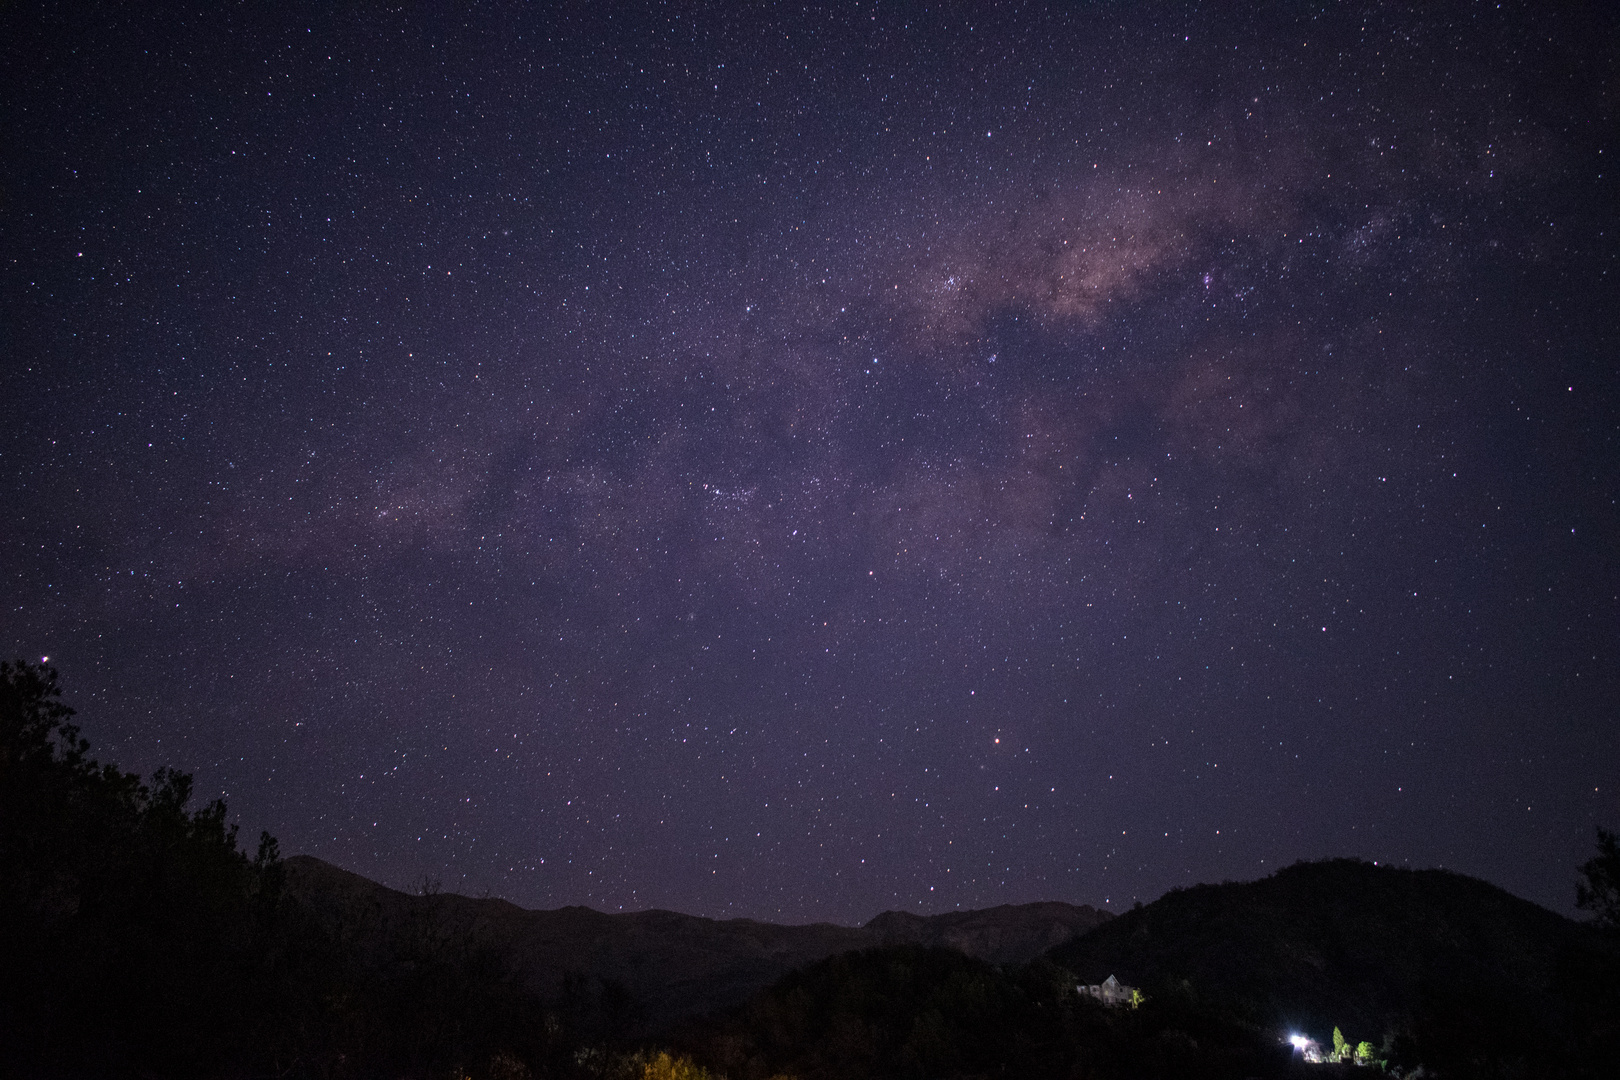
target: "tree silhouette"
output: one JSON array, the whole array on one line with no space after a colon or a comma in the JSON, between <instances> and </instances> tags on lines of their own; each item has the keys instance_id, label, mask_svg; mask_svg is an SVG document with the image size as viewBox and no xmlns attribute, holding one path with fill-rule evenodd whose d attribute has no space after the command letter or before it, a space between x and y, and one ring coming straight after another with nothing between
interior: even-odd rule
<instances>
[{"instance_id":1,"label":"tree silhouette","mask_svg":"<svg viewBox=\"0 0 1620 1080\"><path fill-rule=\"evenodd\" d=\"M49 1073L154 1071L172 1075L204 1075L242 1057L256 1036L244 1020L262 1000L266 919L274 917L279 869L274 839L262 836L257 860L241 852L223 800L191 810L192 777L174 769L160 768L147 785L137 775L95 761L61 697L56 670L22 661L0 664L0 1025L11 1061Z\"/></svg>"},{"instance_id":2,"label":"tree silhouette","mask_svg":"<svg viewBox=\"0 0 1620 1080\"><path fill-rule=\"evenodd\" d=\"M524 1076L529 1062L545 1059L569 1076L577 1041L521 981L461 899L426 888L396 923L385 920L358 936L289 892L275 839L262 833L255 857L243 853L222 799L194 808L192 776L160 767L148 780L93 759L48 666L0 662L0 1076L312 1076L335 1077Z\"/></svg>"},{"instance_id":3,"label":"tree silhouette","mask_svg":"<svg viewBox=\"0 0 1620 1080\"><path fill-rule=\"evenodd\" d=\"M1620 930L1620 836L1599 826L1597 830L1599 854L1580 867L1583 880L1576 883L1577 907L1592 913L1592 921L1599 926Z\"/></svg>"}]
</instances>

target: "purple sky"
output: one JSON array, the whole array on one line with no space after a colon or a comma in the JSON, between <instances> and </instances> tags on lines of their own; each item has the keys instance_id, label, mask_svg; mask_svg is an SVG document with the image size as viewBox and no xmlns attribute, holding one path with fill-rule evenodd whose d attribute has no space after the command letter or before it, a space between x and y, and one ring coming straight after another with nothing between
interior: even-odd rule
<instances>
[{"instance_id":1,"label":"purple sky","mask_svg":"<svg viewBox=\"0 0 1620 1080\"><path fill-rule=\"evenodd\" d=\"M1239 19L1179 6L848 6L738 14L731 5L487 5L472 13L286 3L241 10L12 4L0 17L0 586L8 653L52 660L98 754L130 768L183 767L252 831L399 887L427 877L538 908L574 904L811 922L1052 898L1119 908L1187 883L1258 877L1297 859L1339 855L1463 870L1566 913L1597 823L1620 823L1620 552L1613 16L1527 6L1269 5Z\"/></svg>"}]
</instances>

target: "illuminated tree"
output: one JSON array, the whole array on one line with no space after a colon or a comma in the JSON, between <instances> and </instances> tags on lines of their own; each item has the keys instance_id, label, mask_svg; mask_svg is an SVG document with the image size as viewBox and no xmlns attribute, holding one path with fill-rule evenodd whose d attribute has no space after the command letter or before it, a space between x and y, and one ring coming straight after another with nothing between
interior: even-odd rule
<instances>
[{"instance_id":1,"label":"illuminated tree","mask_svg":"<svg viewBox=\"0 0 1620 1080\"><path fill-rule=\"evenodd\" d=\"M672 1057L668 1052L659 1052L656 1056L645 1062L642 1067L642 1080L716 1080L712 1074L686 1057Z\"/></svg>"}]
</instances>

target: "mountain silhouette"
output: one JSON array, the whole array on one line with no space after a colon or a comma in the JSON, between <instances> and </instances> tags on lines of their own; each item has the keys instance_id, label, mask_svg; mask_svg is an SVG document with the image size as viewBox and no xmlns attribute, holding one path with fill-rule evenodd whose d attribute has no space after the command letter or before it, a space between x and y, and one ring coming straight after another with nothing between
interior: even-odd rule
<instances>
[{"instance_id":1,"label":"mountain silhouette","mask_svg":"<svg viewBox=\"0 0 1620 1080\"><path fill-rule=\"evenodd\" d=\"M1112 975L1151 994L1180 993L1249 1025L1327 1040L1336 1026L1349 1038L1392 1047L1403 1040L1426 1063L1476 1075L1488 1063L1518 1062L1539 1076L1537 1061L1566 1052L1582 1059L1616 1036L1620 950L1614 937L1535 905L1480 880L1444 870L1415 870L1338 859L1294 865L1259 881L1178 889L1051 950L1049 958L1089 983Z\"/></svg>"},{"instance_id":2,"label":"mountain silhouette","mask_svg":"<svg viewBox=\"0 0 1620 1080\"><path fill-rule=\"evenodd\" d=\"M885 911L860 928L829 924L783 925L747 919L717 920L660 910L609 914L578 906L542 911L524 909L501 899L477 899L454 894L414 895L400 892L307 855L285 859L288 888L315 916L357 948L379 954L398 949L402 937L433 935L461 943L461 948L494 948L524 983L540 994L557 995L568 979L621 987L635 999L648 1025L735 1005L797 968L848 951L891 945L945 946L996 964L1020 964L1106 922L1112 915L1091 907L1045 902L927 916Z\"/></svg>"}]
</instances>

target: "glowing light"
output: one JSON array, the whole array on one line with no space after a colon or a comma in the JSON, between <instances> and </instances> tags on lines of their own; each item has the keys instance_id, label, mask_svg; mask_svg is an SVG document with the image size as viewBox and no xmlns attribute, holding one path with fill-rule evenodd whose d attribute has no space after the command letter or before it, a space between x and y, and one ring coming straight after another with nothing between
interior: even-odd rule
<instances>
[{"instance_id":1,"label":"glowing light","mask_svg":"<svg viewBox=\"0 0 1620 1080\"><path fill-rule=\"evenodd\" d=\"M1289 1036L1289 1041L1296 1049L1303 1050L1310 1041L1307 1037L1298 1034Z\"/></svg>"}]
</instances>

